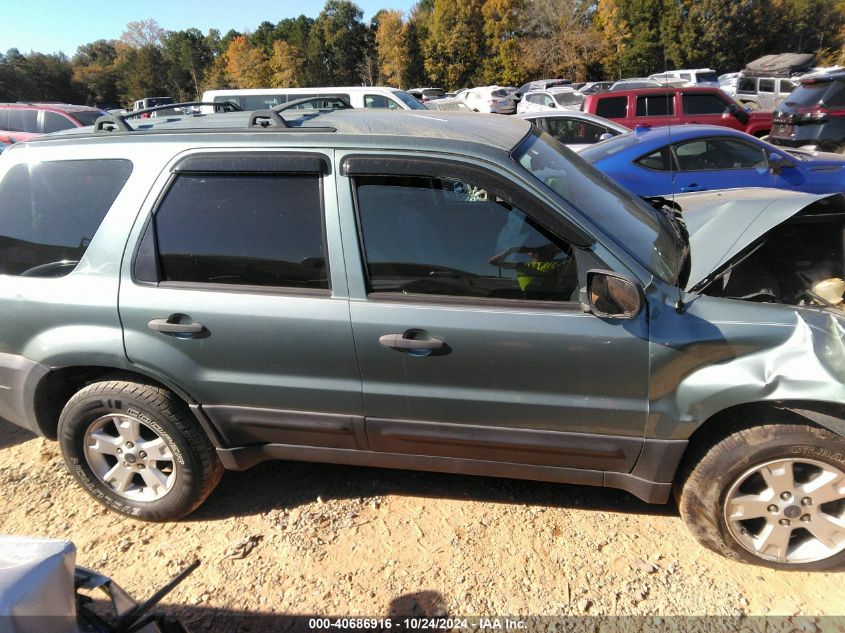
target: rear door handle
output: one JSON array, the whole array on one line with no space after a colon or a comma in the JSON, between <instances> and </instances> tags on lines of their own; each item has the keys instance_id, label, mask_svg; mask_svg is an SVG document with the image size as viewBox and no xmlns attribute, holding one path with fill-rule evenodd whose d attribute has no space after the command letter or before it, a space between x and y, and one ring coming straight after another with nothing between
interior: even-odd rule
<instances>
[{"instance_id":1,"label":"rear door handle","mask_svg":"<svg viewBox=\"0 0 845 633\"><path fill-rule=\"evenodd\" d=\"M397 333L385 334L379 337L379 343L384 346L394 350L413 353L415 352L419 355L427 355L436 350L442 350L447 347L445 341L439 337L416 338L411 338L408 336L412 331L404 333Z\"/></svg>"},{"instance_id":2,"label":"rear door handle","mask_svg":"<svg viewBox=\"0 0 845 633\"><path fill-rule=\"evenodd\" d=\"M169 334L199 334L206 331L205 326L201 323L192 321L189 316L182 314L173 314L166 318L154 319L148 322L148 327L152 330Z\"/></svg>"}]
</instances>

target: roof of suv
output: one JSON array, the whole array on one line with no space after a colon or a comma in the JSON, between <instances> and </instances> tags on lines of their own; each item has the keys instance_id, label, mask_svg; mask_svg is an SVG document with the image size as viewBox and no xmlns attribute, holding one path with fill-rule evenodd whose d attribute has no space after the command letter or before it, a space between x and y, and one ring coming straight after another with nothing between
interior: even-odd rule
<instances>
[{"instance_id":1,"label":"roof of suv","mask_svg":"<svg viewBox=\"0 0 845 633\"><path fill-rule=\"evenodd\" d=\"M531 124L524 120L474 113L350 109L328 112L306 110L286 111L280 114L290 127L264 128L248 127L252 112L190 115L128 121L134 131L126 132L94 132L92 127L67 130L33 140L39 144L69 141L102 142L115 139L143 142L153 136L178 135L183 142L185 135L209 141L208 134L265 136L282 131L287 138L293 133L292 144L300 140L312 143L316 138L322 145L363 145L385 147L444 147L463 148L469 143L509 151L531 132ZM326 131L333 132L330 139L326 137ZM313 133L308 133L308 128L316 128Z\"/></svg>"}]
</instances>

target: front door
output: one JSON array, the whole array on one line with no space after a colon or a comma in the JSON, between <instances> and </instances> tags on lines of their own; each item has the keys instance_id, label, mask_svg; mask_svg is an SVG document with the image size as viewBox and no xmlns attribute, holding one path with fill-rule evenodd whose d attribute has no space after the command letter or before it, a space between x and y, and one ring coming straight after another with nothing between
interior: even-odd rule
<instances>
[{"instance_id":1,"label":"front door","mask_svg":"<svg viewBox=\"0 0 845 633\"><path fill-rule=\"evenodd\" d=\"M350 310L363 383L367 435L371 448L380 451L626 472L640 451L647 413L648 353L646 315L625 323L602 320L582 310L578 290L590 257L532 215L526 191L511 197L516 185L481 169L442 161L380 160L370 170L365 159L357 158L354 165L343 165L349 181L338 189L354 193L357 222L343 227L346 253L360 252L363 259L361 285L352 278L353 262L349 261L351 297ZM394 167L403 173L386 175Z\"/></svg>"}]
</instances>

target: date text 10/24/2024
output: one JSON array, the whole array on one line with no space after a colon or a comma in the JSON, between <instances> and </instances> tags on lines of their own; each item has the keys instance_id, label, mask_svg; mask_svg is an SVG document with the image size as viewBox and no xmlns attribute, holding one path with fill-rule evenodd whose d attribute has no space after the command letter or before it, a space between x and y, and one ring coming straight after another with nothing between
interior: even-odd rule
<instances>
[{"instance_id":1,"label":"date text 10/24/2024","mask_svg":"<svg viewBox=\"0 0 845 633\"><path fill-rule=\"evenodd\" d=\"M411 631L434 630L442 631L463 630L526 630L526 623L522 620L503 617L450 618L448 617L416 618L405 617L399 618L381 617L379 618L312 618L308 620L308 628L312 630L384 630Z\"/></svg>"}]
</instances>

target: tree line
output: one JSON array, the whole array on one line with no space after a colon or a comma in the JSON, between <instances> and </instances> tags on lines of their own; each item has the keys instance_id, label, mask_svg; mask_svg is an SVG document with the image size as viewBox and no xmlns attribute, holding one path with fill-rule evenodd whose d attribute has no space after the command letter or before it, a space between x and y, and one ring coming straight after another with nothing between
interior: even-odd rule
<instances>
[{"instance_id":1,"label":"tree line","mask_svg":"<svg viewBox=\"0 0 845 633\"><path fill-rule=\"evenodd\" d=\"M845 63L845 0L420 0L408 13L384 8L365 24L362 10L350 0L328 0L319 15L263 22L250 32L187 29L167 32L153 19L129 23L119 40L100 40L80 46L70 59L65 54L22 53L15 47L0 55L0 101L51 100L89 104L128 104L141 97L169 95L180 101L197 100L205 89L350 85L389 85L401 88L434 84L449 89L486 84L517 85L539 77L567 77L576 81L642 76L665 69L709 67L721 73L742 69L746 63L765 54L787 52L814 53L820 64Z\"/></svg>"}]
</instances>

